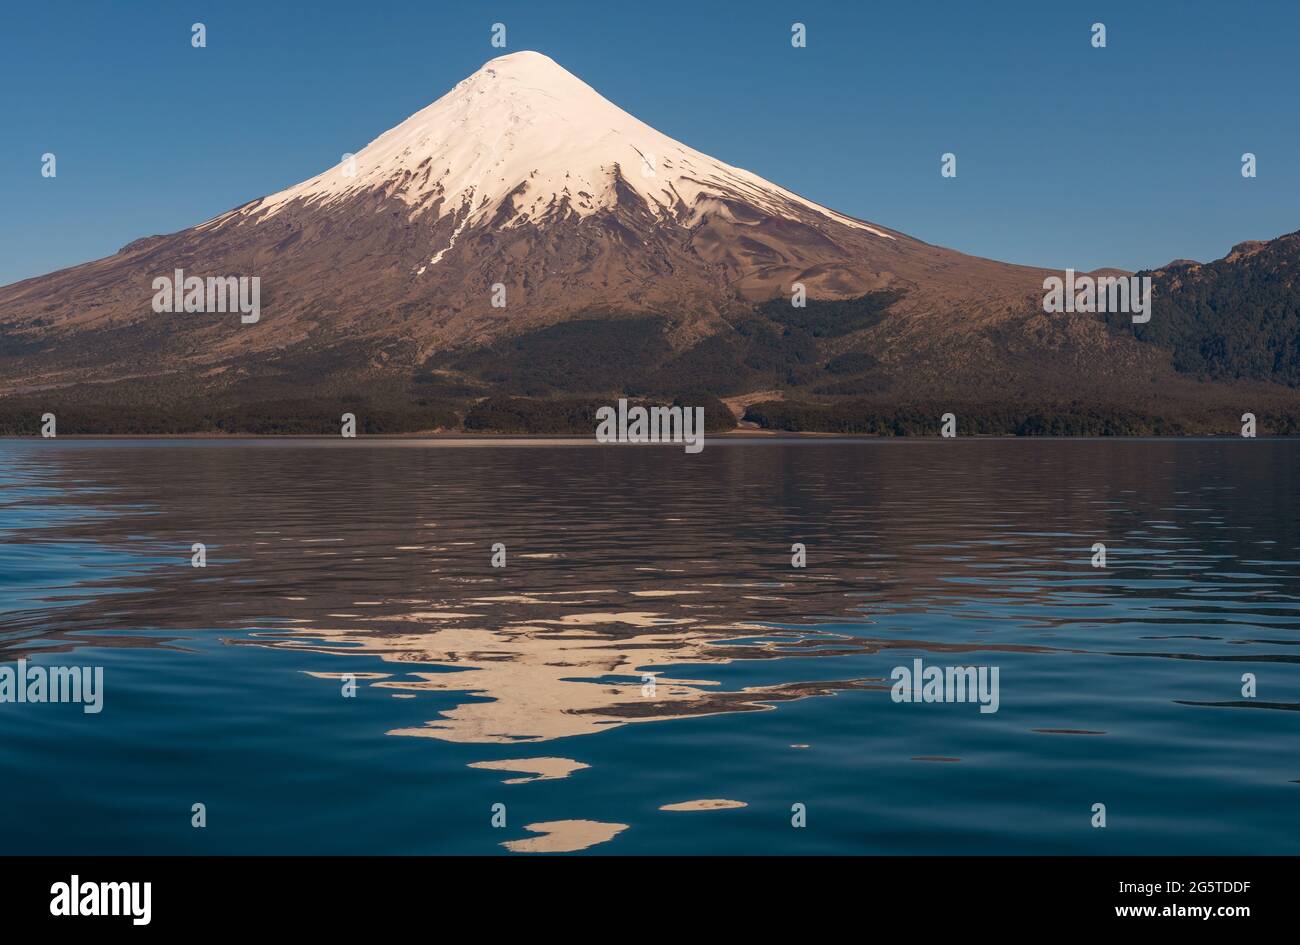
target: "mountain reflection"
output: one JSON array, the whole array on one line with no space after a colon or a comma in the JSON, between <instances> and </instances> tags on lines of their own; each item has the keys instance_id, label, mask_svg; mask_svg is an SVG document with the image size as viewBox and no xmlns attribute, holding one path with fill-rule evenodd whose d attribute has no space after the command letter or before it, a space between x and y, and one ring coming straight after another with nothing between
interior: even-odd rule
<instances>
[{"instance_id":1,"label":"mountain reflection","mask_svg":"<svg viewBox=\"0 0 1300 945\"><path fill-rule=\"evenodd\" d=\"M665 620L654 629L641 629L641 623L657 619L646 613L576 614L595 627L572 630L562 617L549 627L544 620L514 624L492 630L454 625L459 618L443 618L447 625L404 634L318 628L254 633L248 644L332 652L352 659L359 653L375 655L386 662L413 665L373 683L375 687L406 692L464 693L487 700L466 702L421 727L394 729L389 734L438 738L458 742L538 741L598 732L633 721L653 721L680 716L756 710L777 702L877 684L854 680L785 683L723 692L716 680L681 678L652 668L677 664L725 664L738 659L778 658L800 652L800 640L728 643L725 638L742 633L771 633L766 628L731 625L682 626L694 622ZM634 618L627 633L603 628ZM416 668L431 664L454 671L430 672ZM815 654L829 656L846 652L840 648Z\"/></svg>"}]
</instances>

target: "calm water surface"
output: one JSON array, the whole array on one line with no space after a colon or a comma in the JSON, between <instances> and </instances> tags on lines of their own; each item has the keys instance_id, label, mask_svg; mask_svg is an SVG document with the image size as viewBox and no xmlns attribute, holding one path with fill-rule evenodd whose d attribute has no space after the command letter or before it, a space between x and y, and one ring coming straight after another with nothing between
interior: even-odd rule
<instances>
[{"instance_id":1,"label":"calm water surface","mask_svg":"<svg viewBox=\"0 0 1300 945\"><path fill-rule=\"evenodd\" d=\"M0 852L150 852L499 853L581 849L594 853L1300 853L1300 441L1068 441L718 442L693 457L676 448L370 441L3 441L0 452L0 661L104 667L104 711L87 716L78 705L0 704ZM890 671L920 658L927 664L999 667L1000 710L982 715L975 704L899 704L890 699ZM207 568L191 568L192 543L207 545ZM807 545L807 568L791 568L792 543ZM1092 544L1108 545L1107 568L1092 568ZM191 827L191 806L206 804L207 828ZM507 546L507 568L490 566L495 542ZM1258 695L1242 697L1242 674L1256 674ZM1096 803L1106 804L1107 828L1090 826ZM791 826L793 804L805 804L807 827ZM491 826L496 803L505 805L506 827Z\"/></svg>"}]
</instances>

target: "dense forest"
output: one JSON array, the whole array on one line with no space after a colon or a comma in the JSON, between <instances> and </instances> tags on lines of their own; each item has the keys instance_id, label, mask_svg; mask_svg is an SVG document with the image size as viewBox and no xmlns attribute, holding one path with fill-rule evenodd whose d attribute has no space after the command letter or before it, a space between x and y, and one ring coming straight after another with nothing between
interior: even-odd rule
<instances>
[{"instance_id":1,"label":"dense forest","mask_svg":"<svg viewBox=\"0 0 1300 945\"><path fill-rule=\"evenodd\" d=\"M547 398L491 397L471 403L415 403L394 407L390 399L357 395L340 398L303 398L261 402L217 404L160 400L153 403L107 402L89 405L79 399L64 401L55 396L0 402L0 435L39 435L43 413L54 413L60 435L238 435L339 435L343 413L354 414L358 435L446 432L593 436L597 425L596 412L600 406L614 406L617 398ZM733 412L714 397L632 400L631 404L703 407L706 432L719 433L735 427Z\"/></svg>"},{"instance_id":2,"label":"dense forest","mask_svg":"<svg viewBox=\"0 0 1300 945\"><path fill-rule=\"evenodd\" d=\"M1148 323L1134 326L1129 315L1114 313L1102 316L1115 331L1130 332L1140 340L1171 350L1175 370L1200 377L1223 380L1247 379L1272 381L1294 387L1300 386L1300 234L1292 234L1208 264L1179 263L1157 272L1138 273L1153 278L1152 316Z\"/></svg>"},{"instance_id":3,"label":"dense forest","mask_svg":"<svg viewBox=\"0 0 1300 945\"><path fill-rule=\"evenodd\" d=\"M1072 404L1048 409L1038 409L980 405L963 405L953 410L957 435L1091 436L1179 435L1187 432L1181 424L1139 412ZM796 432L808 431L881 436L937 436L941 433L942 417L951 408L935 405L891 407L855 401L821 404L781 401L752 404L743 418L767 429Z\"/></svg>"}]
</instances>

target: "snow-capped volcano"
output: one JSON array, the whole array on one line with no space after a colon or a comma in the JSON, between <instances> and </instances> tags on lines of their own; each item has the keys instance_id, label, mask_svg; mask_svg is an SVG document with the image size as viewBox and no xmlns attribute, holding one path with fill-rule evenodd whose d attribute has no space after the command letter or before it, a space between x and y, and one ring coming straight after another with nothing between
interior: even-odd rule
<instances>
[{"instance_id":1,"label":"snow-capped volcano","mask_svg":"<svg viewBox=\"0 0 1300 945\"><path fill-rule=\"evenodd\" d=\"M713 198L740 201L774 216L811 211L838 223L893 240L885 231L822 207L746 171L728 165L677 142L623 111L543 54L527 50L493 59L441 98L375 140L351 159L308 181L268 197L240 212L260 218L273 215L298 200L309 206L327 206L364 191L383 191L410 206L410 218L453 216L463 228L491 219L506 226L588 217L636 194L658 218L690 227L721 205Z\"/></svg>"},{"instance_id":2,"label":"snow-capped volcano","mask_svg":"<svg viewBox=\"0 0 1300 945\"><path fill-rule=\"evenodd\" d=\"M666 365L679 355L692 383L701 383L700 369L740 378L750 370L717 353L731 334L759 331L768 352L749 361L771 365L786 330L749 324L755 306L802 288L809 299L851 299L884 289L895 302L869 342L876 351L916 354L967 330L1025 309L1043 274L956 253L832 210L672 139L628 114L543 54L520 52L491 60L444 95L324 173L176 233L141 238L103 259L0 289L0 337L12 352L0 392L199 372L203 384L253 383L242 378L302 378L333 385L332 377L374 377L412 377L452 351L476 350L573 322L606 325L602 337L617 348L627 324L659 326L630 345L653 344ZM260 318L250 324L218 315L160 314L152 309L153 281L181 270L190 278L260 280ZM795 360L811 358L822 342L805 342ZM837 350L869 340L835 340Z\"/></svg>"}]
</instances>

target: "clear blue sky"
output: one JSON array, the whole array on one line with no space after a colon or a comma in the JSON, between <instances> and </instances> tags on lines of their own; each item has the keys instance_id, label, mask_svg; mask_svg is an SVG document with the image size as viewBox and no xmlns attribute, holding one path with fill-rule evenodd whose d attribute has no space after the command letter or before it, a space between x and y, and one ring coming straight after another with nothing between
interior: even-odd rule
<instances>
[{"instance_id":1,"label":"clear blue sky","mask_svg":"<svg viewBox=\"0 0 1300 945\"><path fill-rule=\"evenodd\" d=\"M6 3L0 39L0 284L110 254L135 237L180 229L314 175L435 99L500 51L489 47L491 23L506 23L510 50L535 49L548 54L617 104L673 137L837 209L969 253L1049 267L1152 266L1180 257L1217 259L1235 242L1300 230L1300 3L1290 0L1233 3L1196 0L1011 0L877 3L864 1L522 2L186 0ZM207 49L190 47L190 25L199 20L209 29ZM807 23L808 48L791 48L790 24ZM957 154L957 179L940 178L940 154ZM1258 179L1241 178L1242 152L1258 155ZM1106 23L1108 48L1091 48L1090 25ZM57 154L58 178L40 176L41 154Z\"/></svg>"}]
</instances>

